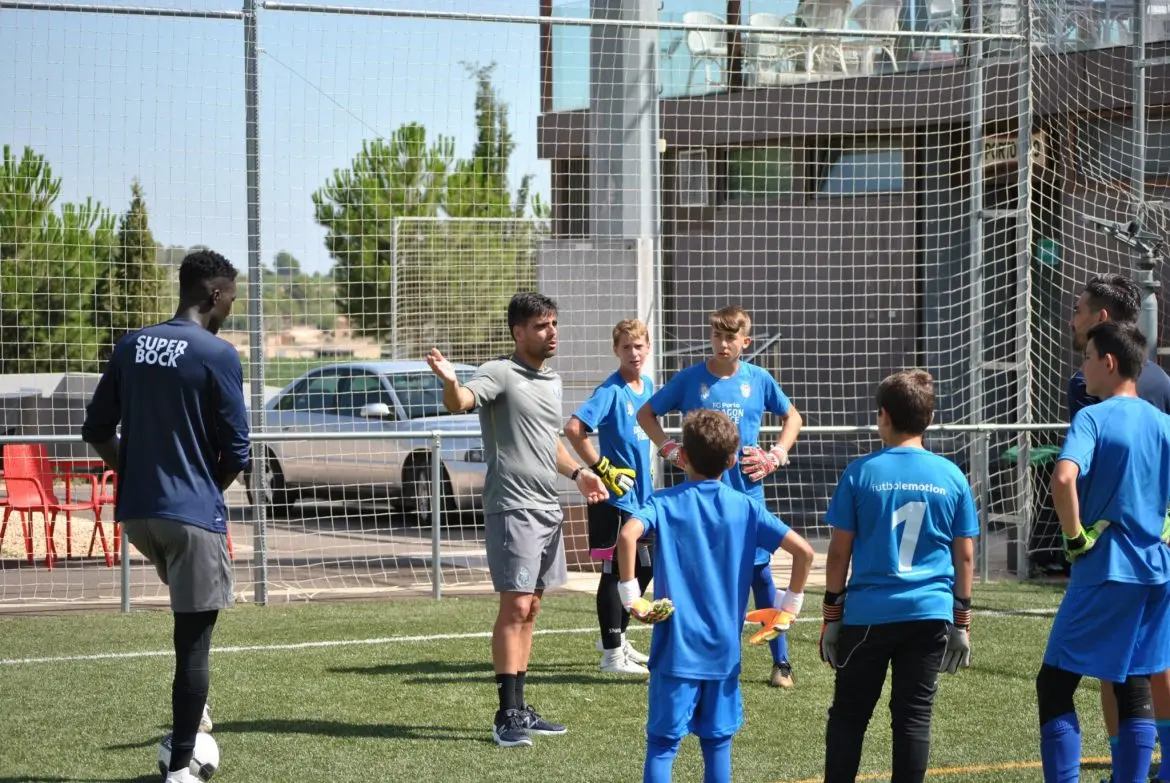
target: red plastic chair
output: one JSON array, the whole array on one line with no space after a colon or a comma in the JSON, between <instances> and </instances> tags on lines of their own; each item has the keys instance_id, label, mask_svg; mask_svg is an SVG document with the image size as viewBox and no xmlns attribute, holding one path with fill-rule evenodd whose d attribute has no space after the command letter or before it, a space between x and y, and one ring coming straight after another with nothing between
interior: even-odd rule
<instances>
[{"instance_id":1,"label":"red plastic chair","mask_svg":"<svg viewBox=\"0 0 1170 783\"><path fill-rule=\"evenodd\" d=\"M111 559L110 548L107 542L103 524L101 520L101 510L107 505L112 505L116 504L117 488L117 474L111 470L105 470L98 483L98 489L95 499L97 510L95 514L95 525L88 548L87 557L92 556L96 541L100 540L108 567L120 562L120 525L116 520L112 522L113 530L113 555Z\"/></svg>"},{"instance_id":2,"label":"red plastic chair","mask_svg":"<svg viewBox=\"0 0 1170 783\"><path fill-rule=\"evenodd\" d=\"M86 510L94 513L96 520L100 512L97 500L97 476L66 473L55 474L43 444L13 444L3 446L5 482L8 494L7 505L0 528L0 541L6 531L8 521L13 511L20 515L28 559L34 563L33 547L29 514L36 512L43 513L46 541L46 566L51 569L57 557L53 535L58 514L64 513L66 518L67 558L72 558L72 514ZM72 486L74 481L89 481L91 488L90 501L74 501ZM55 494L54 483L58 478L65 482L65 501L61 502Z\"/></svg>"}]
</instances>

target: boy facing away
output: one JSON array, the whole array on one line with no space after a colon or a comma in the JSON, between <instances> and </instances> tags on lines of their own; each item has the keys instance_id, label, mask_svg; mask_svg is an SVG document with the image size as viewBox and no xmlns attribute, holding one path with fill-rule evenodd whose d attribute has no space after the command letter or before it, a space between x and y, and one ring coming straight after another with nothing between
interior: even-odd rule
<instances>
[{"instance_id":1,"label":"boy facing away","mask_svg":"<svg viewBox=\"0 0 1170 783\"><path fill-rule=\"evenodd\" d=\"M655 599L671 598L675 613L654 628L650 652L649 705L644 783L669 781L681 740L689 733L698 735L704 758L706 783L724 783L731 778L731 741L744 721L740 689L741 639L758 548L771 552L781 548L793 557L791 583L776 607L791 620L800 612L805 584L814 558L811 545L769 512L762 502L736 490L719 478L735 467L740 435L728 416L718 411L699 409L684 418L681 449L687 482L658 492L621 528L618 547L622 604L629 609L641 595L634 562L639 539L649 531L655 535L654 560Z\"/></svg>"},{"instance_id":2,"label":"boy facing away","mask_svg":"<svg viewBox=\"0 0 1170 783\"><path fill-rule=\"evenodd\" d=\"M909 370L891 374L879 384L876 397L878 429L884 448L850 463L840 478L826 515L833 530L827 562L820 657L836 670L835 690L826 732L825 783L852 783L856 778L864 736L887 675L892 668L891 709L893 741L892 783L919 783L924 780L929 757L932 710L939 670L954 673L970 661L969 634L974 542L979 530L971 488L956 464L925 449L922 436L934 416L933 378L923 370ZM852 559L852 571L846 591L846 577Z\"/></svg>"},{"instance_id":3,"label":"boy facing away","mask_svg":"<svg viewBox=\"0 0 1170 783\"><path fill-rule=\"evenodd\" d=\"M740 359L750 342L751 319L741 307L726 307L712 313L709 318L712 353L711 358L683 370L657 391L638 413L638 422L656 446L661 457L682 468L679 444L666 436L658 421L659 417L676 410L685 415L695 409L709 409L724 412L737 428L743 451L742 464L725 472L722 480L731 487L763 503L764 499L763 479L784 465L803 425L801 416L774 378L766 370ZM752 589L756 609L775 607L777 592L771 570L771 551L762 548L756 551ZM781 634L769 642L773 664L769 683L774 687L791 688L794 684L786 634ZM766 452L759 444L759 434L766 411L782 417L784 423L776 443Z\"/></svg>"}]
</instances>

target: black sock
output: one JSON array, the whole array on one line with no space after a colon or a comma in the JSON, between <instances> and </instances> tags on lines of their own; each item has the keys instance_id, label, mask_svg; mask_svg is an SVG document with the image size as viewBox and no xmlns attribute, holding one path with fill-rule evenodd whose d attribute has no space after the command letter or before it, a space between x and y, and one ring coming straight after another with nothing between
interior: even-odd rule
<instances>
[{"instance_id":1,"label":"black sock","mask_svg":"<svg viewBox=\"0 0 1170 783\"><path fill-rule=\"evenodd\" d=\"M603 573L599 581L596 599L596 605L603 647L607 650L618 649L621 645L621 634L624 629L624 624L628 616L621 604L618 588L619 578L616 573Z\"/></svg>"},{"instance_id":2,"label":"black sock","mask_svg":"<svg viewBox=\"0 0 1170 783\"><path fill-rule=\"evenodd\" d=\"M184 769L190 764L200 721L209 690L209 655L212 633L217 617L217 611L196 613L175 613L173 639L176 656L176 667L172 685L172 749L170 771Z\"/></svg>"},{"instance_id":3,"label":"black sock","mask_svg":"<svg viewBox=\"0 0 1170 783\"><path fill-rule=\"evenodd\" d=\"M496 674L496 681L501 712L517 708L516 700L517 688L517 674Z\"/></svg>"},{"instance_id":4,"label":"black sock","mask_svg":"<svg viewBox=\"0 0 1170 783\"><path fill-rule=\"evenodd\" d=\"M524 691L526 676L526 671L521 671L516 674L515 685L515 698L517 708L522 708L526 705Z\"/></svg>"}]
</instances>

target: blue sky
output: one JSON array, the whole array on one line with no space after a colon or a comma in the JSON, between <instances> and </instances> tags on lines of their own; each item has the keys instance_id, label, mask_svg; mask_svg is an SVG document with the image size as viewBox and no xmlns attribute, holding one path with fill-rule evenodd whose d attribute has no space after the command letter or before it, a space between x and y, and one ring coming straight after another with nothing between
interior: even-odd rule
<instances>
[{"instance_id":1,"label":"blue sky","mask_svg":"<svg viewBox=\"0 0 1170 783\"><path fill-rule=\"evenodd\" d=\"M143 183L156 239L170 245L206 244L225 253L242 268L247 262L242 27L238 21L3 11L0 41L0 142L20 150L27 144L46 157L62 183L62 202L92 196L116 212L125 210L133 177ZM309 271L326 271L331 263L323 244L324 231L313 221L311 195L339 167L347 166L363 142L413 120L456 140L456 156L469 155L474 139L474 85L459 62L498 63L494 82L507 104L517 146L512 165L514 185L527 173L536 175L536 190L549 194L549 164L536 158L536 121L539 111L539 31L535 25L433 21L262 11L260 15L262 250L266 262L282 249L294 253ZM485 9L508 14L537 14L537 0L491 0L490 4L428 0L368 0L367 5L444 10ZM209 0L176 4L161 0L148 5L211 9L238 9L240 3Z\"/></svg>"}]
</instances>

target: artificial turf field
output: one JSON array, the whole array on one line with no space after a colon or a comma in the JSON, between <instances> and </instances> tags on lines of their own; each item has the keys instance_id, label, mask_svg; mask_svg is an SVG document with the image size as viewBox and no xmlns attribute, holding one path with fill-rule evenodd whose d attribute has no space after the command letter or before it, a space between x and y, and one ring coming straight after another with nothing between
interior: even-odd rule
<instances>
[{"instance_id":1,"label":"artificial turf field","mask_svg":"<svg viewBox=\"0 0 1170 783\"><path fill-rule=\"evenodd\" d=\"M532 748L500 749L490 741L490 722L496 706L488 639L495 608L494 597L237 607L221 615L213 645L211 702L222 762L215 781L296 781L640 781L647 691L645 680L600 673L593 596L556 592L546 597L529 672L527 697L542 714L569 726L563 737L535 737ZM154 755L168 727L171 672L170 615L162 610L126 614L94 613L0 619L0 782L158 781ZM976 585L972 668L941 679L933 726L931 779L974 783L1039 781L1039 743L1033 682L1062 585ZM765 685L770 666L766 647L745 646L742 680L746 723L733 744L733 780L755 783L818 781L823 765L825 716L832 692L832 674L816 657L820 596L809 593L805 606L811 610L790 634L797 688L785 693ZM1085 782L1107 777L1107 745L1100 722L1096 682L1085 681L1077 695L1084 733ZM888 682L867 737L861 779L889 780ZM701 755L694 737L686 739L675 766L675 780L701 780ZM645 652L649 645L649 632L635 622L630 641Z\"/></svg>"}]
</instances>

